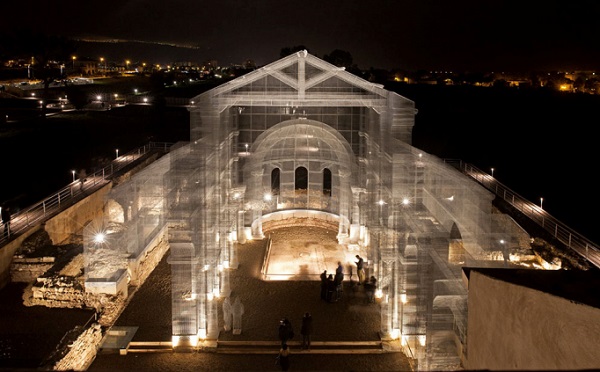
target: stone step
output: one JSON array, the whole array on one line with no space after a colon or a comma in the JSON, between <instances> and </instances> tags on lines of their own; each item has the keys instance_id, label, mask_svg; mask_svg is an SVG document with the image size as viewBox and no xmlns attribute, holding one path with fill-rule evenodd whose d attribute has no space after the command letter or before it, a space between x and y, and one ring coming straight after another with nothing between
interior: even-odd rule
<instances>
[{"instance_id":1,"label":"stone step","mask_svg":"<svg viewBox=\"0 0 600 372\"><path fill-rule=\"evenodd\" d=\"M315 354L369 354L382 353L384 350L381 341L311 341L311 350L301 349L301 341L289 341L288 345L293 353L300 354L306 353ZM280 342L276 341L217 341L216 353L241 354L278 354L280 347Z\"/></svg>"},{"instance_id":2,"label":"stone step","mask_svg":"<svg viewBox=\"0 0 600 372\"><path fill-rule=\"evenodd\" d=\"M386 352L381 341L312 341L310 350L302 349L300 341L291 341L287 343L294 354L380 354ZM206 349L207 351L226 354L278 354L280 347L280 341L217 341L216 347ZM131 341L124 350L121 350L121 354L132 353L173 352L173 350L171 342L139 342Z\"/></svg>"},{"instance_id":3,"label":"stone step","mask_svg":"<svg viewBox=\"0 0 600 372\"><path fill-rule=\"evenodd\" d=\"M137 342L133 341L128 344L126 349L126 353L146 353L169 352L173 352L172 342L163 341L161 342ZM125 354L122 351L121 354Z\"/></svg>"}]
</instances>

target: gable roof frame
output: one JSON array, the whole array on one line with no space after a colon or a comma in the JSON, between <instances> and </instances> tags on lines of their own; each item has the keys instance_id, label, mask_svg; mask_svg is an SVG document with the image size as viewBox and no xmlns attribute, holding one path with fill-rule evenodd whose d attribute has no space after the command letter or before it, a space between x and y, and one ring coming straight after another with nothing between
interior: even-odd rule
<instances>
[{"instance_id":1,"label":"gable roof frame","mask_svg":"<svg viewBox=\"0 0 600 372\"><path fill-rule=\"evenodd\" d=\"M320 83L332 77L336 77L343 81L358 87L385 99L388 92L384 89L382 85L368 82L348 72L343 68L337 67L310 54L305 50L290 55L226 83L218 87L203 93L194 98L194 102L198 102L208 96L216 98L265 77L266 75L270 75L290 87L298 91L298 96L300 100L304 99L304 94L305 90L315 86ZM304 68L301 68L305 62L321 70L321 73L305 81ZM295 80L289 76L281 72L285 68L296 63L299 65L298 74L298 79Z\"/></svg>"}]
</instances>

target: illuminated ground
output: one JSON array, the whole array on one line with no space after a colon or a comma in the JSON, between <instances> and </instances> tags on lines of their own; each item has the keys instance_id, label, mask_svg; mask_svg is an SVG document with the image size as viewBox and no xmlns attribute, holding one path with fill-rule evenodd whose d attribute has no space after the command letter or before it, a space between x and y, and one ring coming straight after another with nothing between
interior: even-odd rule
<instances>
[{"instance_id":1,"label":"illuminated ground","mask_svg":"<svg viewBox=\"0 0 600 372\"><path fill-rule=\"evenodd\" d=\"M294 228L281 228L268 233L272 239L272 246L266 261L265 280L318 280L321 273L325 270L334 275L338 262L341 262L344 269L346 279L349 279L351 269L356 280L356 267L355 262L357 253L366 259L366 254L362 251L348 248L348 246L338 244L335 232L316 227L307 227L302 229Z\"/></svg>"},{"instance_id":2,"label":"illuminated ground","mask_svg":"<svg viewBox=\"0 0 600 372\"><path fill-rule=\"evenodd\" d=\"M347 279L343 298L337 303L328 303L320 299L320 281L316 280L304 280L300 278L318 276L325 266L328 271L334 272L339 258L350 257L342 251L329 251L332 247L337 246L336 234L320 228L308 227L282 228L273 234L274 242L269 262L269 275L288 276L290 280L263 280L261 271L266 253L266 240L249 242L239 247L239 267L231 272L231 299L240 298L245 310L242 320L242 333L234 336L231 331L220 331L219 341L276 341L278 321L284 316L290 319L299 340L301 317L307 310L313 314L314 330L313 341L368 341L379 340L380 320L379 304L367 304L361 287L352 290ZM124 356L112 354L99 354L89 371L128 370L196 371L200 370L223 371L252 371L277 370L272 355L236 355L202 352L198 353L130 353ZM170 341L171 329L170 271L167 261L168 254L134 296L115 324L119 326L139 326L132 341ZM408 360L402 353L343 355L313 354L292 347L293 358L291 370L316 371L410 371ZM222 300L219 300L219 317L222 318L221 308Z\"/></svg>"}]
</instances>

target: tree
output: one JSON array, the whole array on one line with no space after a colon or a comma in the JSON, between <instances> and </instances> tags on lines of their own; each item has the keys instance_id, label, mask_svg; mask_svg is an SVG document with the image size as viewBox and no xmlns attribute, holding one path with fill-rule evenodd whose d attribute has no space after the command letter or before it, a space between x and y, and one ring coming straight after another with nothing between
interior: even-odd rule
<instances>
[{"instance_id":1,"label":"tree","mask_svg":"<svg viewBox=\"0 0 600 372\"><path fill-rule=\"evenodd\" d=\"M332 64L338 67L342 67L349 68L353 67L353 58L350 52L338 49L334 49L330 54L323 55L323 60Z\"/></svg>"}]
</instances>

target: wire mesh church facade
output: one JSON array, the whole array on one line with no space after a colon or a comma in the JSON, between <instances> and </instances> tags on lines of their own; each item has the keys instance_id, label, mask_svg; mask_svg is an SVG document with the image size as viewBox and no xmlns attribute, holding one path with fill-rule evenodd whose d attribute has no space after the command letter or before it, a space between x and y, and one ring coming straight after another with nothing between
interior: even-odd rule
<instances>
[{"instance_id":1,"label":"wire mesh church facade","mask_svg":"<svg viewBox=\"0 0 600 372\"><path fill-rule=\"evenodd\" d=\"M106 213L100 224L104 227L119 225L106 256L113 262L112 269L97 270L98 250L91 237L98 227L86 231L86 280L114 277L128 271L132 277L130 259L144 254L150 242L162 233L168 237L172 272L172 328L174 342L194 344L200 339L217 339L219 331L217 305L213 298L230 294L228 271L237 268L236 246L250 239L263 239L263 221L273 214L304 210L315 211L314 219L324 215L335 215L338 242L348 248L358 246L366 250L371 270L381 291L381 333L385 338L399 340L407 353L418 360L419 370L443 369L459 364L466 341L467 313L467 292L462 280L462 266L489 266L498 261L498 252L506 252L506 245L518 244L520 228L492 210L493 195L440 159L411 146L416 111L414 102L302 51L279 60L193 98L190 107L190 142L181 144L123 184L114 188L108 197L115 212Z\"/></svg>"}]
</instances>

